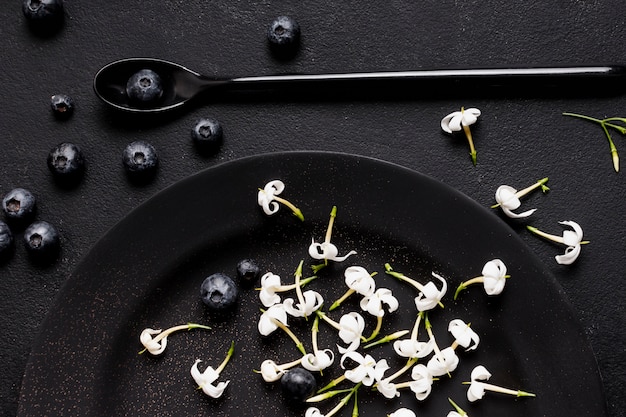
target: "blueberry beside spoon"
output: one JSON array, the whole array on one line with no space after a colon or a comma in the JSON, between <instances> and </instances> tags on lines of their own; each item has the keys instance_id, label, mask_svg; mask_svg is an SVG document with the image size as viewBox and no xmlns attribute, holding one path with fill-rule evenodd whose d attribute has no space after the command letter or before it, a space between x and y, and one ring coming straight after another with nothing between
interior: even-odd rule
<instances>
[{"instance_id":1,"label":"blueberry beside spoon","mask_svg":"<svg viewBox=\"0 0 626 417\"><path fill-rule=\"evenodd\" d=\"M570 93L581 90L606 94L607 87L620 93L626 85L626 66L615 65L507 68L450 69L348 73L275 75L232 78L218 78L205 76L176 63L154 58L127 58L107 64L94 77L94 89L98 97L111 107L128 112L145 113L155 113L179 108L198 96L211 94L215 96L236 92L259 91L289 91L296 88L299 94L326 92L331 96L349 91L379 91L388 93L394 91L418 99L423 96L452 91L464 93L464 88L473 91L488 89L511 88L524 92L533 91L560 90ZM132 77L138 77L139 73L157 74L160 91L148 91L149 100L137 100L129 86ZM144 83L149 90L153 85L149 78L139 76L139 83Z\"/></svg>"}]
</instances>

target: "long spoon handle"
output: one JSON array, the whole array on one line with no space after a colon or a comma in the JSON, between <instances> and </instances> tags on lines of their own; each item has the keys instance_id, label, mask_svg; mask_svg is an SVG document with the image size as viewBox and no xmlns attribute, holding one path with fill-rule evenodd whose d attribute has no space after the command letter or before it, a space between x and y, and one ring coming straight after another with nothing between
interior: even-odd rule
<instances>
[{"instance_id":1,"label":"long spoon handle","mask_svg":"<svg viewBox=\"0 0 626 417\"><path fill-rule=\"evenodd\" d=\"M230 87L240 90L275 89L286 87L294 87L315 89L325 87L391 87L395 86L407 88L412 86L434 91L439 88L452 89L469 87L473 89L486 87L543 88L612 88L621 92L626 86L626 66L608 66L535 67L523 68L501 68L429 70L324 74L302 74L258 76L235 78L230 81Z\"/></svg>"}]
</instances>

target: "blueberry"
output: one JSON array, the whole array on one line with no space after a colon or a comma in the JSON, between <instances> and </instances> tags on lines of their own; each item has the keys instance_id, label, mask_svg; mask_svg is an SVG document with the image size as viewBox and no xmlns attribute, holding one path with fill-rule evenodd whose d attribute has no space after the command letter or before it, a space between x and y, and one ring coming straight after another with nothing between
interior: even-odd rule
<instances>
[{"instance_id":1,"label":"blueberry","mask_svg":"<svg viewBox=\"0 0 626 417\"><path fill-rule=\"evenodd\" d=\"M9 227L6 223L0 221L0 261L3 261L8 258L8 256L13 249L13 237Z\"/></svg>"},{"instance_id":2,"label":"blueberry","mask_svg":"<svg viewBox=\"0 0 626 417\"><path fill-rule=\"evenodd\" d=\"M17 188L8 192L4 197L2 201L2 208L8 221L22 222L30 220L34 215L36 207L36 197L29 191L22 188Z\"/></svg>"},{"instance_id":3,"label":"blueberry","mask_svg":"<svg viewBox=\"0 0 626 417\"><path fill-rule=\"evenodd\" d=\"M226 275L221 273L215 273L206 278L201 285L200 292L202 301L213 311L220 312L230 310L236 303L238 296L238 289L234 281Z\"/></svg>"},{"instance_id":4,"label":"blueberry","mask_svg":"<svg viewBox=\"0 0 626 417\"><path fill-rule=\"evenodd\" d=\"M126 85L126 92L129 99L136 104L149 104L158 100L163 95L163 88L161 78L155 71L148 69L142 69L129 78Z\"/></svg>"},{"instance_id":5,"label":"blueberry","mask_svg":"<svg viewBox=\"0 0 626 417\"><path fill-rule=\"evenodd\" d=\"M24 15L29 21L35 21L43 23L48 23L55 22L62 19L64 13L63 0L23 0L22 10Z\"/></svg>"},{"instance_id":6,"label":"blueberry","mask_svg":"<svg viewBox=\"0 0 626 417\"><path fill-rule=\"evenodd\" d=\"M129 174L133 177L139 179L147 179L155 173L158 165L158 156L154 147L146 141L136 141L127 145L123 153L123 164Z\"/></svg>"},{"instance_id":7,"label":"blueberry","mask_svg":"<svg viewBox=\"0 0 626 417\"><path fill-rule=\"evenodd\" d=\"M210 118L203 118L197 121L191 132L192 139L198 150L204 153L212 153L218 150L223 141L223 131L221 125L217 120Z\"/></svg>"},{"instance_id":8,"label":"blueberry","mask_svg":"<svg viewBox=\"0 0 626 417\"><path fill-rule=\"evenodd\" d=\"M71 143L61 143L52 149L49 153L47 159L47 163L48 167L54 176L59 179L76 180L80 179L84 171L85 161L80 147Z\"/></svg>"},{"instance_id":9,"label":"blueberry","mask_svg":"<svg viewBox=\"0 0 626 417\"><path fill-rule=\"evenodd\" d=\"M237 265L236 271L239 282L247 286L253 285L257 280L260 274L260 269L258 265L255 260L249 259L242 259Z\"/></svg>"},{"instance_id":10,"label":"blueberry","mask_svg":"<svg viewBox=\"0 0 626 417\"><path fill-rule=\"evenodd\" d=\"M73 113L74 109L74 103L73 99L69 96L64 94L56 94L51 97L51 108L54 115L56 117L59 119L66 119L70 117Z\"/></svg>"},{"instance_id":11,"label":"blueberry","mask_svg":"<svg viewBox=\"0 0 626 417\"><path fill-rule=\"evenodd\" d=\"M275 53L290 55L296 51L299 44L300 36L300 26L293 18L286 16L280 16L273 20L268 29L267 36L270 46Z\"/></svg>"},{"instance_id":12,"label":"blueberry","mask_svg":"<svg viewBox=\"0 0 626 417\"><path fill-rule=\"evenodd\" d=\"M56 259L58 254L60 245L59 240L59 235L57 229L49 223L44 221L37 221L28 226L24 232L23 238L27 252L37 261L50 261Z\"/></svg>"},{"instance_id":13,"label":"blueberry","mask_svg":"<svg viewBox=\"0 0 626 417\"><path fill-rule=\"evenodd\" d=\"M283 374L281 378L281 386L284 398L290 403L297 405L301 404L315 392L317 384L315 378L311 372L303 368L298 367L290 370Z\"/></svg>"}]
</instances>

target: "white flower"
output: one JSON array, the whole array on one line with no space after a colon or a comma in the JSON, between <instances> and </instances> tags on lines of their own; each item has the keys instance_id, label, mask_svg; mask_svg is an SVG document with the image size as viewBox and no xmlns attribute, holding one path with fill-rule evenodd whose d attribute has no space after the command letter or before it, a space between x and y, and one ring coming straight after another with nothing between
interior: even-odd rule
<instances>
[{"instance_id":1,"label":"white flower","mask_svg":"<svg viewBox=\"0 0 626 417\"><path fill-rule=\"evenodd\" d=\"M471 133L469 126L475 123L481 114L480 110L476 108L469 108L467 109L461 108L461 110L450 113L441 120L441 127L444 132L451 134L451 133L463 130L470 146L470 152L474 165L476 165L476 153L473 142Z\"/></svg>"},{"instance_id":2,"label":"white flower","mask_svg":"<svg viewBox=\"0 0 626 417\"><path fill-rule=\"evenodd\" d=\"M459 359L452 347L448 347L436 353L428 362L426 366L433 377L441 376L450 373L455 370L459 363Z\"/></svg>"},{"instance_id":3,"label":"white flower","mask_svg":"<svg viewBox=\"0 0 626 417\"><path fill-rule=\"evenodd\" d=\"M419 364L413 367L411 376L413 381L409 384L411 391L413 391L415 395L418 400L422 401L428 397L431 391L432 387L433 380L433 376L430 372L427 367L422 364Z\"/></svg>"},{"instance_id":4,"label":"white flower","mask_svg":"<svg viewBox=\"0 0 626 417\"><path fill-rule=\"evenodd\" d=\"M362 383L367 386L372 386L374 382L378 382L382 380L385 371L390 368L389 367L385 358L377 361L370 355L363 356L358 352L352 351L354 352L347 352L342 356L341 363L342 369L345 369L344 365L344 361L349 358L358 364L357 368L345 371L344 376L349 380L355 383Z\"/></svg>"},{"instance_id":5,"label":"white flower","mask_svg":"<svg viewBox=\"0 0 626 417\"><path fill-rule=\"evenodd\" d=\"M377 391L381 393L384 397L389 399L400 396L400 393L397 388L395 384L388 379L384 379L377 383L376 387Z\"/></svg>"},{"instance_id":6,"label":"white flower","mask_svg":"<svg viewBox=\"0 0 626 417\"><path fill-rule=\"evenodd\" d=\"M420 293L415 299L415 304L419 311L426 311L432 309L436 306L441 304L441 300L447 291L447 283L445 279L432 271L432 276L438 279L442 284L441 290L438 290L435 284L430 280L425 286L401 273L394 271L389 264L385 264L386 273L408 283L417 289Z\"/></svg>"},{"instance_id":7,"label":"white flower","mask_svg":"<svg viewBox=\"0 0 626 417\"><path fill-rule=\"evenodd\" d=\"M325 417L325 415L321 413L319 409L315 407L308 407L305 413L305 417Z\"/></svg>"},{"instance_id":8,"label":"white flower","mask_svg":"<svg viewBox=\"0 0 626 417\"><path fill-rule=\"evenodd\" d=\"M311 257L318 260L324 260L324 266L329 259L336 262L342 262L350 256L357 253L352 250L344 256L338 256L338 250L336 246L331 243L332 230L336 216L337 210L336 206L333 206L330 215L329 223L326 231L325 240L321 243L317 243L313 238L308 250Z\"/></svg>"},{"instance_id":9,"label":"white flower","mask_svg":"<svg viewBox=\"0 0 626 417\"><path fill-rule=\"evenodd\" d=\"M416 414L411 410L407 408L401 408L388 415L388 417L416 417Z\"/></svg>"},{"instance_id":10,"label":"white flower","mask_svg":"<svg viewBox=\"0 0 626 417\"><path fill-rule=\"evenodd\" d=\"M197 359L191 369L191 375L194 380L203 391L206 394L214 398L220 397L230 381L220 382L216 385L212 385L219 377L219 373L210 366L206 368L204 372L201 373L198 369L198 364L202 360Z\"/></svg>"},{"instance_id":11,"label":"white flower","mask_svg":"<svg viewBox=\"0 0 626 417\"><path fill-rule=\"evenodd\" d=\"M277 289L282 288L280 276L276 275L271 272L268 272L261 277L261 290L259 296L262 303L265 307L270 307L273 305L281 302L280 296L276 294Z\"/></svg>"},{"instance_id":12,"label":"white flower","mask_svg":"<svg viewBox=\"0 0 626 417\"><path fill-rule=\"evenodd\" d=\"M376 288L375 281L369 272L365 268L358 266L350 266L344 271L345 284L352 290L363 296L369 296L373 294Z\"/></svg>"},{"instance_id":13,"label":"white flower","mask_svg":"<svg viewBox=\"0 0 626 417\"><path fill-rule=\"evenodd\" d=\"M303 357L301 363L302 367L310 371L321 371L327 368L334 363L334 353L329 348L324 350L318 350L314 353L309 353Z\"/></svg>"},{"instance_id":14,"label":"white flower","mask_svg":"<svg viewBox=\"0 0 626 417\"><path fill-rule=\"evenodd\" d=\"M287 370L297 365L301 364L301 359L285 364L281 365L276 364L273 360L268 359L262 362L260 371L258 371L266 382L273 382L278 381Z\"/></svg>"},{"instance_id":15,"label":"white flower","mask_svg":"<svg viewBox=\"0 0 626 417\"><path fill-rule=\"evenodd\" d=\"M290 208L294 214L301 220L305 220L300 210L288 201L277 196L282 193L285 187L284 183L279 180L274 180L267 183L263 189L259 189L257 198L258 204L262 207L265 214L270 215L275 214L279 209L279 202Z\"/></svg>"},{"instance_id":16,"label":"white flower","mask_svg":"<svg viewBox=\"0 0 626 417\"><path fill-rule=\"evenodd\" d=\"M481 114L480 110L476 108L470 108L466 109L462 109L461 111L456 111L449 114L442 119L441 124L441 128L447 133L451 133L457 131L461 131L464 126L469 126L475 123Z\"/></svg>"},{"instance_id":17,"label":"white flower","mask_svg":"<svg viewBox=\"0 0 626 417\"><path fill-rule=\"evenodd\" d=\"M424 313L420 312L415 322L411 336L409 339L399 340L395 341L393 345L394 349L399 356L413 358L422 358L427 356L434 350L434 339L429 338L428 342L424 342L418 341L418 333L419 325Z\"/></svg>"},{"instance_id":18,"label":"white flower","mask_svg":"<svg viewBox=\"0 0 626 417\"><path fill-rule=\"evenodd\" d=\"M343 354L347 352L356 350L360 345L360 344L365 326L365 322L362 316L358 313L354 312L347 313L340 318L339 325L339 336L344 343L348 345L347 349L338 346L339 352Z\"/></svg>"},{"instance_id":19,"label":"white flower","mask_svg":"<svg viewBox=\"0 0 626 417\"><path fill-rule=\"evenodd\" d=\"M360 303L361 309L376 317L380 317L384 316L385 312L383 308L383 304L387 305L390 313L394 311L398 308L399 304L397 300L389 289L384 288L380 288L373 293L372 295L363 297Z\"/></svg>"},{"instance_id":20,"label":"white flower","mask_svg":"<svg viewBox=\"0 0 626 417\"><path fill-rule=\"evenodd\" d=\"M415 299L416 308L420 311L425 311L430 310L437 306L447 291L447 283L445 279L432 271L432 276L438 279L442 284L441 290L438 290L435 284L430 280L426 285L422 286L420 293Z\"/></svg>"},{"instance_id":21,"label":"white flower","mask_svg":"<svg viewBox=\"0 0 626 417\"><path fill-rule=\"evenodd\" d=\"M487 262L482 269L483 283L485 291L489 295L498 295L503 291L506 281L506 275L507 269L505 264L499 259L495 259Z\"/></svg>"},{"instance_id":22,"label":"white flower","mask_svg":"<svg viewBox=\"0 0 626 417\"><path fill-rule=\"evenodd\" d=\"M303 301L294 305L295 301L291 298L285 299L283 303L286 313L295 317L307 317L320 308L324 301L322 295L313 290L309 290L302 293Z\"/></svg>"},{"instance_id":23,"label":"white flower","mask_svg":"<svg viewBox=\"0 0 626 417\"><path fill-rule=\"evenodd\" d=\"M532 226L526 226L530 231L540 236L555 242L568 245L564 254L555 256L556 262L560 264L567 265L571 264L579 257L581 250L581 245L589 243L588 241L582 241L583 235L583 231L579 224L573 221L562 221L558 224L569 226L574 230L565 230L562 236L553 235L543 232Z\"/></svg>"},{"instance_id":24,"label":"white flower","mask_svg":"<svg viewBox=\"0 0 626 417\"><path fill-rule=\"evenodd\" d=\"M309 247L309 255L313 258L319 260L331 260L337 262L341 262L345 260L350 256L357 253L353 249L344 256L338 256L338 249L335 245L330 242L326 242L318 243L313 239L311 244Z\"/></svg>"},{"instance_id":25,"label":"white flower","mask_svg":"<svg viewBox=\"0 0 626 417\"><path fill-rule=\"evenodd\" d=\"M515 396L518 397L534 397L535 394L518 390L514 390L493 385L485 382L491 377L491 374L484 366L480 365L474 368L471 373L471 381L467 393L467 398L471 403L483 398L486 390Z\"/></svg>"},{"instance_id":26,"label":"white flower","mask_svg":"<svg viewBox=\"0 0 626 417\"><path fill-rule=\"evenodd\" d=\"M399 356L413 358L423 358L427 356L432 352L434 348L434 344L432 339L426 342L411 339L406 339L402 340L395 341L393 345L394 349Z\"/></svg>"},{"instance_id":27,"label":"white flower","mask_svg":"<svg viewBox=\"0 0 626 417\"><path fill-rule=\"evenodd\" d=\"M230 381L220 382L216 385L212 384L218 379L220 374L227 364L234 352L234 342L232 342L226 357L219 367L214 369L210 366L206 368L204 372L200 372L198 369L198 364L202 360L197 359L193 365L192 365L190 373L196 383L197 383L198 387L202 389L204 393L214 398L220 397Z\"/></svg>"},{"instance_id":28,"label":"white flower","mask_svg":"<svg viewBox=\"0 0 626 417\"><path fill-rule=\"evenodd\" d=\"M476 349L479 343L480 339L478 335L472 330L470 326L463 321L459 319L454 319L449 322L448 331L454 336L456 343L468 350L472 350Z\"/></svg>"},{"instance_id":29,"label":"white flower","mask_svg":"<svg viewBox=\"0 0 626 417\"><path fill-rule=\"evenodd\" d=\"M485 291L488 295L498 295L503 291L506 281L510 277L507 274L507 268L503 261L499 259L494 259L489 261L483 266L482 275L461 283L457 288L454 297L456 299L459 293L470 285L477 283L483 283Z\"/></svg>"},{"instance_id":30,"label":"white flower","mask_svg":"<svg viewBox=\"0 0 626 417\"><path fill-rule=\"evenodd\" d=\"M495 197L497 204L493 205L492 208L501 207L504 213L511 218L522 218L527 217L534 213L537 209L533 209L520 213L514 213L513 211L521 206L520 198L536 188L540 187L544 193L550 189L544 184L548 181L547 177L538 181L532 185L522 190L518 191L513 187L506 185L502 185L496 190Z\"/></svg>"},{"instance_id":31,"label":"white flower","mask_svg":"<svg viewBox=\"0 0 626 417\"><path fill-rule=\"evenodd\" d=\"M272 306L261 315L258 324L258 329L260 334L267 336L278 328L277 321L287 326L287 313L283 304L277 304Z\"/></svg>"},{"instance_id":32,"label":"white flower","mask_svg":"<svg viewBox=\"0 0 626 417\"><path fill-rule=\"evenodd\" d=\"M160 355L166 349L167 343L167 337L174 332L181 330L190 330L195 328L210 329L210 327L198 324L188 323L188 324L176 326L170 328L163 331L160 329L157 330L149 328L144 329L140 335L140 341L145 348L140 353L147 351L153 355Z\"/></svg>"}]
</instances>

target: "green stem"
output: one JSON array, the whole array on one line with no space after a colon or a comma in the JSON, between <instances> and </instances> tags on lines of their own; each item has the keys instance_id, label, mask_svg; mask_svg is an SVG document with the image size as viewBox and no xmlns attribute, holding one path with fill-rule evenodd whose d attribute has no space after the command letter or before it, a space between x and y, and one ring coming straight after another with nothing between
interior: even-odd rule
<instances>
[{"instance_id":1,"label":"green stem","mask_svg":"<svg viewBox=\"0 0 626 417\"><path fill-rule=\"evenodd\" d=\"M353 289L348 289L344 295L340 298L337 300L330 306L329 311L331 311L337 308L351 295L355 292L357 292Z\"/></svg>"},{"instance_id":2,"label":"green stem","mask_svg":"<svg viewBox=\"0 0 626 417\"><path fill-rule=\"evenodd\" d=\"M304 217L300 209L299 209L293 204L287 200L283 198L276 196L274 196L274 200L275 200L280 203L281 203L290 209L296 217L302 221L304 221Z\"/></svg>"},{"instance_id":3,"label":"green stem","mask_svg":"<svg viewBox=\"0 0 626 417\"><path fill-rule=\"evenodd\" d=\"M235 342L233 341L232 341L226 357L224 360L216 370L217 373L219 374L225 367L233 355L234 353Z\"/></svg>"},{"instance_id":4,"label":"green stem","mask_svg":"<svg viewBox=\"0 0 626 417\"><path fill-rule=\"evenodd\" d=\"M458 414L459 414L462 416L467 416L467 413L462 409L450 398L448 398L448 400L453 407L454 407Z\"/></svg>"},{"instance_id":5,"label":"green stem","mask_svg":"<svg viewBox=\"0 0 626 417\"><path fill-rule=\"evenodd\" d=\"M465 289L470 285L477 283L481 283L484 282L484 278L485 277L481 276L480 277L476 277L469 280L461 283L456 290L453 299L456 300L460 292Z\"/></svg>"},{"instance_id":6,"label":"green stem","mask_svg":"<svg viewBox=\"0 0 626 417\"><path fill-rule=\"evenodd\" d=\"M364 350L374 346L390 342L395 340L409 333L409 331L407 330L403 330L401 331L395 332L380 339L376 341L363 346Z\"/></svg>"},{"instance_id":7,"label":"green stem","mask_svg":"<svg viewBox=\"0 0 626 417\"><path fill-rule=\"evenodd\" d=\"M319 390L317 391L319 395L320 394L329 390L333 388L346 379L345 375L341 375L335 379Z\"/></svg>"},{"instance_id":8,"label":"green stem","mask_svg":"<svg viewBox=\"0 0 626 417\"><path fill-rule=\"evenodd\" d=\"M382 327L383 316L378 316L377 319L377 323L376 328L375 328L370 336L364 340L364 342L368 342L374 339L379 333Z\"/></svg>"}]
</instances>

